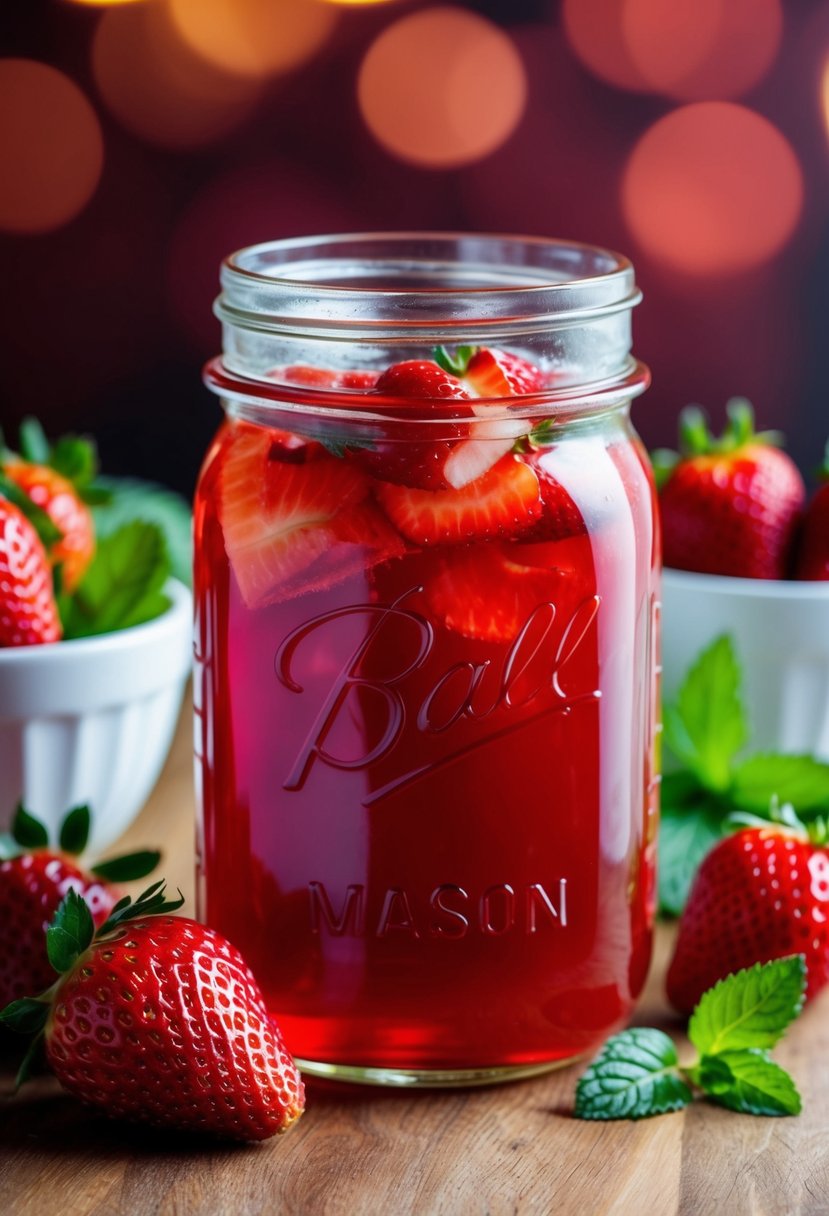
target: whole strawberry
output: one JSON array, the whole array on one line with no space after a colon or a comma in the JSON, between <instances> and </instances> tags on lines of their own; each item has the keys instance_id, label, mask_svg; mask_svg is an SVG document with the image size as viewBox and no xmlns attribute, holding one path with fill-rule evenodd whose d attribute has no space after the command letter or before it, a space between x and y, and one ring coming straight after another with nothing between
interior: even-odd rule
<instances>
[{"instance_id":1,"label":"whole strawberry","mask_svg":"<svg viewBox=\"0 0 829 1216\"><path fill-rule=\"evenodd\" d=\"M702 412L694 407L683 410L680 421L680 454L654 453L661 487L659 497L662 520L664 560L668 567L703 573L762 579L783 579L791 566L793 542L805 498L804 482L792 460L775 445L776 434L755 434L752 407L744 400L734 399L727 404L729 422L720 440L712 437Z\"/></svg>"},{"instance_id":2,"label":"whole strawberry","mask_svg":"<svg viewBox=\"0 0 829 1216\"><path fill-rule=\"evenodd\" d=\"M55 979L47 954L44 932L68 890L74 890L84 897L96 926L105 921L121 895L110 883L143 877L157 865L160 853L148 851L98 864L88 871L78 867L71 858L83 852L89 836L90 814L88 806L81 806L68 813L61 827L58 849L50 847L46 828L20 806L13 821L11 835L0 842L0 1008L13 1000L44 989Z\"/></svg>"},{"instance_id":3,"label":"whole strawberry","mask_svg":"<svg viewBox=\"0 0 829 1216\"><path fill-rule=\"evenodd\" d=\"M829 445L827 445L824 463L819 473L823 484L819 487L807 509L801 532L796 569L796 578L811 581L820 581L829 580Z\"/></svg>"},{"instance_id":4,"label":"whole strawberry","mask_svg":"<svg viewBox=\"0 0 829 1216\"><path fill-rule=\"evenodd\" d=\"M114 1117L244 1140L262 1140L287 1129L304 1110L304 1087L254 978L238 951L211 929L189 919L167 915L184 901L166 902L163 882L148 889L136 902L122 901L96 935L89 910L80 895L70 891L47 932L49 955L61 979L39 1000L15 1001L0 1016L11 1028L43 1036L46 1060L61 1084L70 1092Z\"/></svg>"},{"instance_id":5,"label":"whole strawberry","mask_svg":"<svg viewBox=\"0 0 829 1216\"><path fill-rule=\"evenodd\" d=\"M675 951L667 976L667 990L670 1001L681 1013L690 1013L703 992L732 971L795 953L804 954L808 970L807 999L814 996L829 980L829 853L823 844L814 843L788 807L780 815L786 822L748 827L718 842L700 865L681 920ZM826 841L825 825L809 825L816 840Z\"/></svg>"},{"instance_id":6,"label":"whole strawberry","mask_svg":"<svg viewBox=\"0 0 829 1216\"><path fill-rule=\"evenodd\" d=\"M3 471L8 479L18 486L36 506L43 510L58 530L59 535L49 547L48 552L53 565L61 565L63 586L68 593L76 588L95 553L95 532L91 513L70 481L49 466L17 461L5 465Z\"/></svg>"},{"instance_id":7,"label":"whole strawberry","mask_svg":"<svg viewBox=\"0 0 829 1216\"><path fill-rule=\"evenodd\" d=\"M58 641L63 633L55 600L52 575L46 552L34 526L18 507L0 496L0 647L22 646Z\"/></svg>"}]
</instances>

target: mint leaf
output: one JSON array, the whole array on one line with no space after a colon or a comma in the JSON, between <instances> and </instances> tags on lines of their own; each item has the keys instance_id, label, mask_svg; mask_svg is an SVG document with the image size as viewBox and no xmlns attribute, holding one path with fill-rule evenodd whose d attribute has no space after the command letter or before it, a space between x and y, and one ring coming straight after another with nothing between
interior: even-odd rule
<instances>
[{"instance_id":1,"label":"mint leaf","mask_svg":"<svg viewBox=\"0 0 829 1216\"><path fill-rule=\"evenodd\" d=\"M691 1017L688 1030L689 1039L703 1056L749 1048L771 1048L802 1008L806 982L806 963L803 955L793 955L733 973L703 994Z\"/></svg>"},{"instance_id":2,"label":"mint leaf","mask_svg":"<svg viewBox=\"0 0 829 1216\"><path fill-rule=\"evenodd\" d=\"M11 827L12 836L18 845L25 849L34 849L47 847L49 843L48 831L46 826L29 813L20 802L16 808Z\"/></svg>"},{"instance_id":3,"label":"mint leaf","mask_svg":"<svg viewBox=\"0 0 829 1216\"><path fill-rule=\"evenodd\" d=\"M68 812L60 827L59 844L62 851L72 855L80 855L86 847L89 836L91 820L90 808L86 805L81 805Z\"/></svg>"},{"instance_id":4,"label":"mint leaf","mask_svg":"<svg viewBox=\"0 0 829 1216\"><path fill-rule=\"evenodd\" d=\"M144 850L98 863L90 868L93 874L108 881L117 883L131 881L145 877L155 869L161 858L161 852L150 850Z\"/></svg>"},{"instance_id":5,"label":"mint leaf","mask_svg":"<svg viewBox=\"0 0 829 1216\"><path fill-rule=\"evenodd\" d=\"M372 450L375 446L374 440L367 438L350 437L342 439L331 436L316 435L315 439L332 455L339 459L343 459L349 450Z\"/></svg>"},{"instance_id":6,"label":"mint leaf","mask_svg":"<svg viewBox=\"0 0 829 1216\"><path fill-rule=\"evenodd\" d=\"M660 912L667 916L678 917L685 905L697 868L707 853L721 838L721 812L717 809L705 803L706 794L701 793L699 806L681 808L663 805L658 841L659 856L657 869Z\"/></svg>"},{"instance_id":7,"label":"mint leaf","mask_svg":"<svg viewBox=\"0 0 829 1216\"><path fill-rule=\"evenodd\" d=\"M729 635L721 635L701 654L689 671L679 691L676 704L665 706L664 715L665 738L669 747L682 762L696 774L704 786L713 792L724 793L729 787L731 779L731 764L736 754L748 740L748 726L740 693L741 677L733 643Z\"/></svg>"},{"instance_id":8,"label":"mint leaf","mask_svg":"<svg viewBox=\"0 0 829 1216\"><path fill-rule=\"evenodd\" d=\"M158 616L170 605L161 590L170 573L170 565L163 534L158 525L136 520L99 539L96 554L74 595L62 598L60 604L65 638L77 638L101 634L139 624Z\"/></svg>"},{"instance_id":9,"label":"mint leaf","mask_svg":"<svg viewBox=\"0 0 829 1216\"><path fill-rule=\"evenodd\" d=\"M691 1102L691 1091L679 1075L676 1049L671 1039L658 1029L632 1028L610 1038L599 1054L579 1080L577 1087L575 1113L576 1117L595 1120L636 1119L679 1109Z\"/></svg>"},{"instance_id":10,"label":"mint leaf","mask_svg":"<svg viewBox=\"0 0 829 1216\"><path fill-rule=\"evenodd\" d=\"M94 491L106 494L105 502L92 506L97 536L102 537L108 536L126 523L139 520L157 524L163 531L170 557L172 575L189 586L192 580L192 518L189 504L179 495L165 487L137 479L99 477L87 491L86 498Z\"/></svg>"},{"instance_id":11,"label":"mint leaf","mask_svg":"<svg viewBox=\"0 0 829 1216\"><path fill-rule=\"evenodd\" d=\"M765 1051L754 1049L724 1051L712 1058L703 1057L698 1072L699 1084L713 1101L732 1110L753 1115L774 1116L799 1114L801 1110L801 1099L793 1080L785 1070L770 1059Z\"/></svg>"},{"instance_id":12,"label":"mint leaf","mask_svg":"<svg viewBox=\"0 0 829 1216\"><path fill-rule=\"evenodd\" d=\"M796 755L761 753L742 761L734 772L731 796L735 806L750 811L767 812L772 798L776 797L782 803L789 803L802 812L829 808L829 765L809 755Z\"/></svg>"},{"instance_id":13,"label":"mint leaf","mask_svg":"<svg viewBox=\"0 0 829 1216\"><path fill-rule=\"evenodd\" d=\"M46 942L49 961L57 972L63 973L70 969L78 958L92 942L95 930L91 913L83 898L75 890L70 890L57 908L51 923L46 931Z\"/></svg>"}]
</instances>

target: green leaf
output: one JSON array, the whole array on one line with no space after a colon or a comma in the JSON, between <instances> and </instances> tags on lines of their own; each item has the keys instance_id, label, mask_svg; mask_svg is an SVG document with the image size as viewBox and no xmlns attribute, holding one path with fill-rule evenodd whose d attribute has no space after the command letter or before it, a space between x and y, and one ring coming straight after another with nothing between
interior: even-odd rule
<instances>
[{"instance_id":1,"label":"green leaf","mask_svg":"<svg viewBox=\"0 0 829 1216\"><path fill-rule=\"evenodd\" d=\"M715 1102L732 1110L753 1115L770 1116L795 1115L800 1113L802 1104L800 1096L792 1078L784 1069L770 1059L765 1051L753 1049L724 1051L713 1058L703 1057L699 1070L701 1086ZM712 1073L707 1072L708 1063L716 1065ZM730 1079L726 1081L723 1070L727 1071ZM710 1084L705 1083L709 1075L712 1079Z\"/></svg>"},{"instance_id":2,"label":"green leaf","mask_svg":"<svg viewBox=\"0 0 829 1216\"><path fill-rule=\"evenodd\" d=\"M829 808L829 765L807 755L761 753L744 760L734 771L730 795L736 807L750 811L767 812L772 798L777 797L781 803L789 803L802 812Z\"/></svg>"},{"instance_id":3,"label":"green leaf","mask_svg":"<svg viewBox=\"0 0 829 1216\"><path fill-rule=\"evenodd\" d=\"M144 850L98 863L91 868L92 873L108 881L117 883L131 881L145 877L155 869L160 861L162 854L158 851Z\"/></svg>"},{"instance_id":4,"label":"green leaf","mask_svg":"<svg viewBox=\"0 0 829 1216\"><path fill-rule=\"evenodd\" d=\"M11 832L0 832L0 861L8 860L21 854L21 847L14 837Z\"/></svg>"},{"instance_id":5,"label":"green leaf","mask_svg":"<svg viewBox=\"0 0 829 1216\"><path fill-rule=\"evenodd\" d=\"M694 772L704 786L713 792L724 793L730 786L732 759L748 740L748 727L740 692L741 676L732 640L727 634L715 640L699 657L689 671L679 691L676 705L665 705L664 718L665 738L669 747L684 764Z\"/></svg>"},{"instance_id":6,"label":"green leaf","mask_svg":"<svg viewBox=\"0 0 829 1216\"><path fill-rule=\"evenodd\" d=\"M722 833L722 812L707 802L704 792L697 807L676 808L670 805L663 805L658 840L659 857L657 868L660 912L667 916L678 917L685 905L696 870L708 851L720 840Z\"/></svg>"},{"instance_id":7,"label":"green leaf","mask_svg":"<svg viewBox=\"0 0 829 1216\"><path fill-rule=\"evenodd\" d=\"M579 1080L576 1093L575 1116L586 1119L636 1119L679 1109L688 1104L692 1096L689 1088L679 1075L676 1049L671 1039L658 1029L632 1028L612 1037Z\"/></svg>"},{"instance_id":8,"label":"green leaf","mask_svg":"<svg viewBox=\"0 0 829 1216\"><path fill-rule=\"evenodd\" d=\"M60 826L59 844L62 851L72 855L78 855L82 853L87 845L89 837L91 821L90 807L86 805L81 805L70 810Z\"/></svg>"},{"instance_id":9,"label":"green leaf","mask_svg":"<svg viewBox=\"0 0 829 1216\"><path fill-rule=\"evenodd\" d=\"M375 446L374 440L368 438L350 437L341 439L328 435L317 435L313 438L322 445L328 453L339 459L343 459L349 450L372 450Z\"/></svg>"},{"instance_id":10,"label":"green leaf","mask_svg":"<svg viewBox=\"0 0 829 1216\"><path fill-rule=\"evenodd\" d=\"M93 940L95 929L91 913L83 898L75 890L70 890L59 905L51 923L46 931L46 942L49 961L56 971L62 974L71 968L79 957L87 948Z\"/></svg>"},{"instance_id":11,"label":"green leaf","mask_svg":"<svg viewBox=\"0 0 829 1216\"><path fill-rule=\"evenodd\" d=\"M45 548L50 548L52 544L61 540L63 533L50 517L45 510L36 504L32 500L7 474L0 472L0 495L17 507L33 526Z\"/></svg>"},{"instance_id":12,"label":"green leaf","mask_svg":"<svg viewBox=\"0 0 829 1216\"><path fill-rule=\"evenodd\" d=\"M45 1026L50 1008L50 1002L28 997L13 1001L0 1011L0 1024L17 1033L24 1035L29 1035L37 1033Z\"/></svg>"},{"instance_id":13,"label":"green leaf","mask_svg":"<svg viewBox=\"0 0 829 1216\"><path fill-rule=\"evenodd\" d=\"M178 910L184 904L184 898L180 890L178 900L166 900L166 884L164 880L160 880L147 889L134 902L128 897L122 898L115 906L106 922L98 929L97 936L101 937L123 922L145 916L159 915Z\"/></svg>"},{"instance_id":14,"label":"green leaf","mask_svg":"<svg viewBox=\"0 0 829 1216\"><path fill-rule=\"evenodd\" d=\"M38 420L32 417L26 417L21 423L19 429L19 444L21 454L26 461L42 465L49 463L50 446L43 429Z\"/></svg>"},{"instance_id":15,"label":"green leaf","mask_svg":"<svg viewBox=\"0 0 829 1216\"><path fill-rule=\"evenodd\" d=\"M806 963L803 955L792 955L733 973L703 994L691 1017L688 1029L689 1039L703 1056L748 1048L766 1049L773 1046L802 1008L806 983Z\"/></svg>"},{"instance_id":16,"label":"green leaf","mask_svg":"<svg viewBox=\"0 0 829 1216\"><path fill-rule=\"evenodd\" d=\"M33 816L19 803L15 812L12 823L12 835L15 841L24 849L34 849L47 847L49 843L48 831L45 825Z\"/></svg>"},{"instance_id":17,"label":"green leaf","mask_svg":"<svg viewBox=\"0 0 829 1216\"><path fill-rule=\"evenodd\" d=\"M74 595L61 598L61 609L65 638L87 637L133 626L155 618L170 605L161 590L171 571L163 533L158 525L136 520L99 539L96 554Z\"/></svg>"},{"instance_id":18,"label":"green leaf","mask_svg":"<svg viewBox=\"0 0 829 1216\"><path fill-rule=\"evenodd\" d=\"M49 465L71 482L78 489L83 489L93 481L98 471L98 459L96 445L90 438L73 435L67 435L62 437L53 445L49 454Z\"/></svg>"},{"instance_id":19,"label":"green leaf","mask_svg":"<svg viewBox=\"0 0 829 1216\"><path fill-rule=\"evenodd\" d=\"M680 459L679 454L675 451L663 448L654 450L649 454L657 490L661 490L670 478Z\"/></svg>"},{"instance_id":20,"label":"green leaf","mask_svg":"<svg viewBox=\"0 0 829 1216\"><path fill-rule=\"evenodd\" d=\"M470 360L479 348L473 345L458 345L453 356L445 346L438 346L433 349L433 356L435 361L441 368L449 373L458 377L463 377L467 371Z\"/></svg>"},{"instance_id":21,"label":"green leaf","mask_svg":"<svg viewBox=\"0 0 829 1216\"><path fill-rule=\"evenodd\" d=\"M108 536L124 524L138 519L158 525L163 531L170 557L172 574L187 585L192 583L192 517L189 504L179 495L166 487L137 479L100 477L83 493L86 500L103 494L106 501L92 507L97 536Z\"/></svg>"}]
</instances>

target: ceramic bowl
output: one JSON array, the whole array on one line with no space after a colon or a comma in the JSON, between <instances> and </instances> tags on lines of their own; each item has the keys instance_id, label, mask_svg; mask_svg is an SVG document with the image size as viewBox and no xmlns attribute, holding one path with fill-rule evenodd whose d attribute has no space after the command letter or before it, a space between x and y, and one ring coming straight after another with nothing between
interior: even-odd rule
<instances>
[{"instance_id":1,"label":"ceramic bowl","mask_svg":"<svg viewBox=\"0 0 829 1216\"><path fill-rule=\"evenodd\" d=\"M744 677L744 695L751 721L751 751L776 750L793 753L812 753L829 762L829 582L769 581L706 575L666 569L663 578L663 699L672 700L685 673L701 650L722 633L731 633L735 640Z\"/></svg>"},{"instance_id":2,"label":"ceramic bowl","mask_svg":"<svg viewBox=\"0 0 829 1216\"><path fill-rule=\"evenodd\" d=\"M172 740L190 670L192 651L192 596L181 582L172 579L166 588L172 604L162 616L145 624L95 637L37 646L0 649L0 828L6 829L19 799L55 836L60 820L70 807L87 802L92 809L93 823L89 846L93 853L105 848L122 835L144 804L159 775Z\"/></svg>"}]
</instances>

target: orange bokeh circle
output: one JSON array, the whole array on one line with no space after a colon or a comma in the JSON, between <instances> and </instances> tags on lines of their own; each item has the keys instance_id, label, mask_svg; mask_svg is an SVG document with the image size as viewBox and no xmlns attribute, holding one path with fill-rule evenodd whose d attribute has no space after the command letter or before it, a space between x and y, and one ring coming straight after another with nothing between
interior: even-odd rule
<instances>
[{"instance_id":1,"label":"orange bokeh circle","mask_svg":"<svg viewBox=\"0 0 829 1216\"><path fill-rule=\"evenodd\" d=\"M663 0L625 0L622 18L622 32L627 52L640 75L650 88L683 100L722 99L736 97L750 89L766 72L773 60L781 41L783 18L780 0Z\"/></svg>"},{"instance_id":2,"label":"orange bokeh circle","mask_svg":"<svg viewBox=\"0 0 829 1216\"><path fill-rule=\"evenodd\" d=\"M127 128L143 138L163 146L176 148L202 145L229 132L247 117L260 94L260 85L257 79L225 73L199 56L181 40L163 5L149 4L113 8L102 14L93 40L92 61L96 83L108 107Z\"/></svg>"},{"instance_id":3,"label":"orange bokeh circle","mask_svg":"<svg viewBox=\"0 0 829 1216\"><path fill-rule=\"evenodd\" d=\"M624 214L634 239L647 254L675 271L700 276L723 276L743 271L767 261L785 245L797 224L803 202L803 174L794 152L780 131L757 113L731 102L702 102L678 108L655 123L638 142L629 159L621 186Z\"/></svg>"},{"instance_id":4,"label":"orange bokeh circle","mask_svg":"<svg viewBox=\"0 0 829 1216\"><path fill-rule=\"evenodd\" d=\"M171 15L182 37L195 52L219 68L238 75L260 77L287 71L306 61L327 40L339 17L334 6L321 0L169 0Z\"/></svg>"},{"instance_id":5,"label":"orange bokeh circle","mask_svg":"<svg viewBox=\"0 0 829 1216\"><path fill-rule=\"evenodd\" d=\"M628 52L623 32L623 21L626 0L563 0L562 13L563 26L569 43L575 54L592 73L610 84L634 91L648 91L649 86Z\"/></svg>"},{"instance_id":6,"label":"orange bokeh circle","mask_svg":"<svg viewBox=\"0 0 829 1216\"><path fill-rule=\"evenodd\" d=\"M397 20L380 34L366 53L359 72L358 97L365 122L377 140L393 155L423 167L448 167L472 163L493 151L509 137L522 116L526 101L527 81L522 59L510 38L492 22L465 9L448 6L425 9Z\"/></svg>"},{"instance_id":7,"label":"orange bokeh circle","mask_svg":"<svg viewBox=\"0 0 829 1216\"><path fill-rule=\"evenodd\" d=\"M4 116L0 129L0 162L4 166L0 186L0 230L25 233L45 232L60 227L80 212L94 193L102 172L104 152L101 128L93 108L79 88L65 75L47 64L25 59L4 59L0 61L0 111Z\"/></svg>"}]
</instances>

